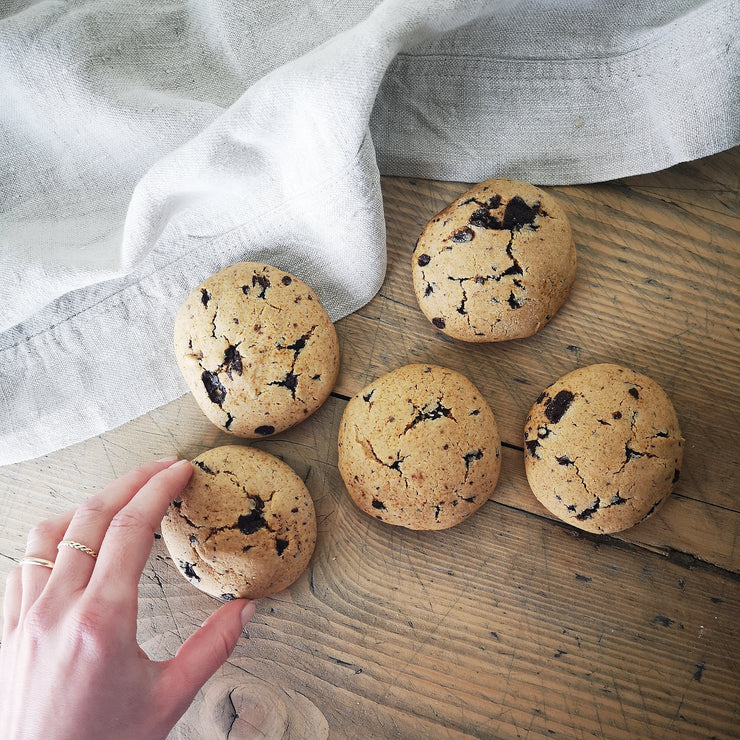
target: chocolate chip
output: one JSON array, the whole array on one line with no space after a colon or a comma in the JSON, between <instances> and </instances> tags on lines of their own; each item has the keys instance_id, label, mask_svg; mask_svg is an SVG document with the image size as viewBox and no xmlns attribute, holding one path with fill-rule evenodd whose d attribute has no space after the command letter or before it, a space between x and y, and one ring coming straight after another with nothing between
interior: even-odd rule
<instances>
[{"instance_id":1,"label":"chocolate chip","mask_svg":"<svg viewBox=\"0 0 740 740\"><path fill-rule=\"evenodd\" d=\"M211 402L220 406L221 406L227 394L226 388L222 384L216 373L209 371L204 371L201 376L203 384Z\"/></svg>"},{"instance_id":2,"label":"chocolate chip","mask_svg":"<svg viewBox=\"0 0 740 740\"><path fill-rule=\"evenodd\" d=\"M235 594L231 593L225 593L220 595L220 599L224 601L231 601L236 599L237 598Z\"/></svg>"},{"instance_id":3,"label":"chocolate chip","mask_svg":"<svg viewBox=\"0 0 740 740\"><path fill-rule=\"evenodd\" d=\"M201 581L200 577L195 571L195 565L191 563L184 561L180 560L179 562L182 569L186 578L193 580Z\"/></svg>"},{"instance_id":4,"label":"chocolate chip","mask_svg":"<svg viewBox=\"0 0 740 740\"><path fill-rule=\"evenodd\" d=\"M480 449L475 451L467 453L463 456L467 470L473 462L482 459L483 455L482 449L481 451Z\"/></svg>"},{"instance_id":5,"label":"chocolate chip","mask_svg":"<svg viewBox=\"0 0 740 740\"><path fill-rule=\"evenodd\" d=\"M486 206L490 209L494 209L499 207L501 203L501 195L494 195L486 202Z\"/></svg>"},{"instance_id":6,"label":"chocolate chip","mask_svg":"<svg viewBox=\"0 0 740 740\"><path fill-rule=\"evenodd\" d=\"M423 254L419 256L417 260L417 264L421 267L423 267L429 264L431 260L431 257L427 254Z\"/></svg>"},{"instance_id":7,"label":"chocolate chip","mask_svg":"<svg viewBox=\"0 0 740 740\"><path fill-rule=\"evenodd\" d=\"M502 225L498 218L489 213L488 208L480 208L472 213L469 220L470 225L481 228L490 229L501 229Z\"/></svg>"},{"instance_id":8,"label":"chocolate chip","mask_svg":"<svg viewBox=\"0 0 740 740\"><path fill-rule=\"evenodd\" d=\"M446 325L444 319L440 317L436 317L432 319L432 321L433 325L439 329L444 329Z\"/></svg>"},{"instance_id":9,"label":"chocolate chip","mask_svg":"<svg viewBox=\"0 0 740 740\"><path fill-rule=\"evenodd\" d=\"M288 546L290 541L276 538L275 543L276 551L278 556L282 556L282 554Z\"/></svg>"},{"instance_id":10,"label":"chocolate chip","mask_svg":"<svg viewBox=\"0 0 740 740\"><path fill-rule=\"evenodd\" d=\"M451 240L456 243L464 243L472 241L474 237L474 232L469 227L464 227L457 231L452 235Z\"/></svg>"},{"instance_id":11,"label":"chocolate chip","mask_svg":"<svg viewBox=\"0 0 740 740\"><path fill-rule=\"evenodd\" d=\"M680 474L680 470L675 468L673 477L672 482L674 484L679 480Z\"/></svg>"},{"instance_id":12,"label":"chocolate chip","mask_svg":"<svg viewBox=\"0 0 740 740\"><path fill-rule=\"evenodd\" d=\"M211 294L209 293L207 289L203 288L201 290L201 301L203 305L207 307L209 302L211 298Z\"/></svg>"},{"instance_id":13,"label":"chocolate chip","mask_svg":"<svg viewBox=\"0 0 740 740\"><path fill-rule=\"evenodd\" d=\"M381 501L377 499L372 499L372 504L373 508L378 509L386 509L386 508L385 504Z\"/></svg>"},{"instance_id":14,"label":"chocolate chip","mask_svg":"<svg viewBox=\"0 0 740 740\"><path fill-rule=\"evenodd\" d=\"M296 391L298 384L298 380L299 376L290 371L289 371L282 380L269 382L269 385L286 387L290 391L293 398L296 398Z\"/></svg>"},{"instance_id":15,"label":"chocolate chip","mask_svg":"<svg viewBox=\"0 0 740 740\"><path fill-rule=\"evenodd\" d=\"M266 275L253 275L252 282L252 287L259 285L262 289L258 296L260 298L265 298L265 294L267 289L272 285Z\"/></svg>"},{"instance_id":16,"label":"chocolate chip","mask_svg":"<svg viewBox=\"0 0 740 740\"><path fill-rule=\"evenodd\" d=\"M240 354L235 346L231 345L225 350L223 367L231 379L232 375L232 372L236 372L241 377L243 370L242 359Z\"/></svg>"},{"instance_id":17,"label":"chocolate chip","mask_svg":"<svg viewBox=\"0 0 740 740\"><path fill-rule=\"evenodd\" d=\"M619 411L617 411L612 414L613 419L617 420L622 418L622 413Z\"/></svg>"},{"instance_id":18,"label":"chocolate chip","mask_svg":"<svg viewBox=\"0 0 740 740\"><path fill-rule=\"evenodd\" d=\"M635 398L635 399L639 399L639 393L637 389L633 387L632 387L628 389L629 394Z\"/></svg>"},{"instance_id":19,"label":"chocolate chip","mask_svg":"<svg viewBox=\"0 0 740 740\"><path fill-rule=\"evenodd\" d=\"M283 285L287 286L291 284L292 282L292 278L288 275L284 275L281 281Z\"/></svg>"},{"instance_id":20,"label":"chocolate chip","mask_svg":"<svg viewBox=\"0 0 740 740\"><path fill-rule=\"evenodd\" d=\"M523 300L515 296L513 292L511 292L509 298L506 300L512 309L517 309L522 307L524 303Z\"/></svg>"},{"instance_id":21,"label":"chocolate chip","mask_svg":"<svg viewBox=\"0 0 740 740\"><path fill-rule=\"evenodd\" d=\"M537 450L540 445L539 441L536 439L532 440L526 440L525 445L529 454L536 458L539 458L539 455L537 454Z\"/></svg>"},{"instance_id":22,"label":"chocolate chip","mask_svg":"<svg viewBox=\"0 0 740 740\"><path fill-rule=\"evenodd\" d=\"M539 211L540 204L536 203L531 207L519 196L515 196L507 203L503 218L503 228L513 230L517 230L526 225L533 225L535 218Z\"/></svg>"},{"instance_id":23,"label":"chocolate chip","mask_svg":"<svg viewBox=\"0 0 740 740\"><path fill-rule=\"evenodd\" d=\"M565 466L569 466L574 464L574 460L570 459L568 455L562 455L555 458L559 465Z\"/></svg>"},{"instance_id":24,"label":"chocolate chip","mask_svg":"<svg viewBox=\"0 0 740 740\"><path fill-rule=\"evenodd\" d=\"M227 412L227 419L224 425L225 429L229 430L231 425L235 419L235 418L231 413Z\"/></svg>"},{"instance_id":25,"label":"chocolate chip","mask_svg":"<svg viewBox=\"0 0 740 740\"><path fill-rule=\"evenodd\" d=\"M270 425L263 425L258 427L253 431L257 434L265 436L273 434L275 430L274 426Z\"/></svg>"},{"instance_id":26,"label":"chocolate chip","mask_svg":"<svg viewBox=\"0 0 740 740\"><path fill-rule=\"evenodd\" d=\"M196 461L193 463L206 473L210 475L216 475L215 471L214 471L202 461Z\"/></svg>"},{"instance_id":27,"label":"chocolate chip","mask_svg":"<svg viewBox=\"0 0 740 740\"><path fill-rule=\"evenodd\" d=\"M600 507L601 500L598 497L595 502L592 506L585 509L575 516L577 520L582 521L589 519L597 512Z\"/></svg>"},{"instance_id":28,"label":"chocolate chip","mask_svg":"<svg viewBox=\"0 0 740 740\"><path fill-rule=\"evenodd\" d=\"M237 527L244 535L250 535L262 528L266 527L267 523L262 514L264 504L262 499L252 499L254 506L253 510L247 514L238 516Z\"/></svg>"},{"instance_id":29,"label":"chocolate chip","mask_svg":"<svg viewBox=\"0 0 740 740\"><path fill-rule=\"evenodd\" d=\"M548 402L545 408L545 414L550 422L555 423L559 422L571 404L574 398L574 394L567 390L562 390L557 393L555 397Z\"/></svg>"}]
</instances>

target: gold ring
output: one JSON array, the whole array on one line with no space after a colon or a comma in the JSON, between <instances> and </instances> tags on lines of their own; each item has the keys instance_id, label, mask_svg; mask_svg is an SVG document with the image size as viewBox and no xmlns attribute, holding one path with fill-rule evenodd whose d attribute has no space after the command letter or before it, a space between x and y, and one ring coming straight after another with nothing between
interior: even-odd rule
<instances>
[{"instance_id":1,"label":"gold ring","mask_svg":"<svg viewBox=\"0 0 740 740\"><path fill-rule=\"evenodd\" d=\"M40 566L52 569L55 565L54 561L48 560L47 559L30 556L26 556L20 560L20 564L28 564Z\"/></svg>"},{"instance_id":2,"label":"gold ring","mask_svg":"<svg viewBox=\"0 0 740 740\"><path fill-rule=\"evenodd\" d=\"M85 545L81 543L70 540L62 540L57 547L58 551L62 546L66 546L80 551L85 553L95 559L99 555L94 550Z\"/></svg>"}]
</instances>

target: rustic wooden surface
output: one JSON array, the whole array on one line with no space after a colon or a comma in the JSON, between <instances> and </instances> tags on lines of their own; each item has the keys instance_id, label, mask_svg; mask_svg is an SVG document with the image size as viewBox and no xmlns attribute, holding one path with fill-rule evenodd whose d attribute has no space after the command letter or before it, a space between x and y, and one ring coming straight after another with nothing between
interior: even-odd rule
<instances>
[{"instance_id":1,"label":"rustic wooden surface","mask_svg":"<svg viewBox=\"0 0 740 740\"><path fill-rule=\"evenodd\" d=\"M263 601L228 664L209 683L171 735L175 740L270 738L740 738L740 505L737 500L740 435L740 254L738 222L740 156L737 150L658 173L604 184L551 189L572 218L580 269L570 300L550 324L534 338L493 345L467 345L445 338L422 317L411 290L410 254L423 224L464 189L463 184L384 179L388 230L388 276L380 293L366 308L338 322L343 364L335 393L315 415L294 430L258 444L291 464L306 481L317 506L320 539L309 569L289 590ZM495 412L504 442L503 473L491 500L467 522L444 532L413 532L390 527L360 513L349 500L336 467L336 434L346 399L383 372L416 361L439 363L463 372L477 384ZM577 366L606 361L621 363L653 377L671 395L687 440L683 474L669 502L647 522L615 536L587 536L551 518L527 488L521 449L524 418L542 388ZM40 459L0 469L0 576L3 580L22 554L26 531L36 522L81 502L100 486L141 462L174 453L188 457L233 439L213 428L187 395L116 430ZM217 604L181 579L158 540L141 581L140 641L151 657L167 659Z\"/></svg>"}]
</instances>

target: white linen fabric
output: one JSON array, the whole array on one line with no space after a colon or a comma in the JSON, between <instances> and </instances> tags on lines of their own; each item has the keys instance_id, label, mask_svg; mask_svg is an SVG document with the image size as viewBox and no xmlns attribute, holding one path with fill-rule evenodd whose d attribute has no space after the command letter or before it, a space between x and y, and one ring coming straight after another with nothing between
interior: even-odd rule
<instances>
[{"instance_id":1,"label":"white linen fabric","mask_svg":"<svg viewBox=\"0 0 740 740\"><path fill-rule=\"evenodd\" d=\"M386 271L380 173L468 181L508 175L540 184L586 183L655 170L728 148L740 142L737 78L738 0L680 0L628 4L617 0L449 0L283 0L279 3L243 0L0 0L0 465L34 457L106 431L187 392L170 348L173 317L184 297L202 278L235 261L254 260L273 264L308 281L335 320L363 306L378 291Z\"/></svg>"}]
</instances>

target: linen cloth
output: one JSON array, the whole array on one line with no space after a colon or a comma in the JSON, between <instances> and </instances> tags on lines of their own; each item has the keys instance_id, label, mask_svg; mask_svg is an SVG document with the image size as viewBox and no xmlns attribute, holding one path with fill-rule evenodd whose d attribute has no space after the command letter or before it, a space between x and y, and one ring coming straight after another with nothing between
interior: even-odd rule
<instances>
[{"instance_id":1,"label":"linen cloth","mask_svg":"<svg viewBox=\"0 0 740 740\"><path fill-rule=\"evenodd\" d=\"M204 278L236 260L265 261L299 276L313 287L334 320L360 308L377 293L385 273L385 236L379 174L471 181L497 176L515 177L539 184L585 183L656 170L728 148L740 142L738 99L738 0L680 0L628 4L617 0L377 0L252 2L245 0L0 0L0 465L34 457L111 429L187 392L170 347L174 314L187 293Z\"/></svg>"}]
</instances>

